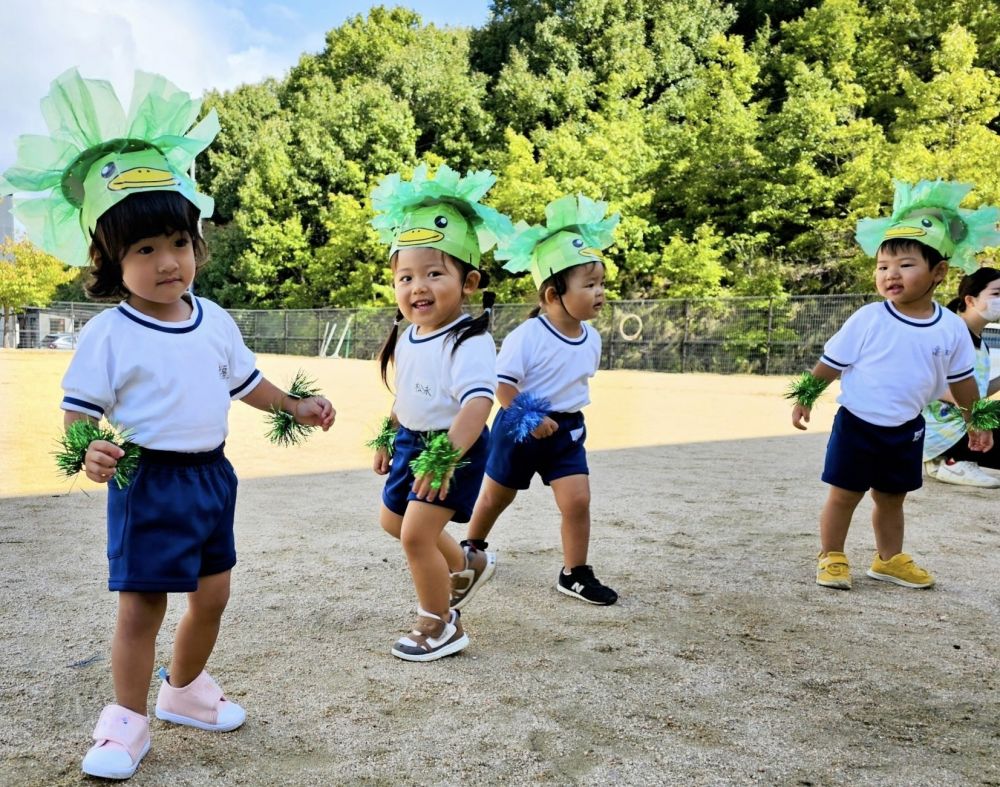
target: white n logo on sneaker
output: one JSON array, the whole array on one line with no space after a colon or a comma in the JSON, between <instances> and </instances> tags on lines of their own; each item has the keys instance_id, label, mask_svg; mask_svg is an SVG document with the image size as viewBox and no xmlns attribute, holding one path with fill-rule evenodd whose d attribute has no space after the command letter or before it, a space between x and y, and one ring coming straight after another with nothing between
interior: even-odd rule
<instances>
[{"instance_id":1,"label":"white n logo on sneaker","mask_svg":"<svg viewBox=\"0 0 1000 787\"><path fill-rule=\"evenodd\" d=\"M577 593L581 593L584 589L584 585L579 582L574 582L571 589Z\"/></svg>"}]
</instances>

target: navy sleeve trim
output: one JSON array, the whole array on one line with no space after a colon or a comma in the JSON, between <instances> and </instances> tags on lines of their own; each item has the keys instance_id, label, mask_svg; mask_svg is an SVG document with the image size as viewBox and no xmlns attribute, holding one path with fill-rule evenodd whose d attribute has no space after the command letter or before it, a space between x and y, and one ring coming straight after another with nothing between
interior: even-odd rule
<instances>
[{"instance_id":1,"label":"navy sleeve trim","mask_svg":"<svg viewBox=\"0 0 1000 787\"><path fill-rule=\"evenodd\" d=\"M84 408L90 412L94 413L98 417L104 416L104 410L98 405L72 397L67 396L62 399L64 404L68 404Z\"/></svg>"},{"instance_id":2,"label":"navy sleeve trim","mask_svg":"<svg viewBox=\"0 0 1000 787\"><path fill-rule=\"evenodd\" d=\"M842 363L831 358L823 353L820 360L830 366L838 369L842 369L847 368L848 364Z\"/></svg>"},{"instance_id":3,"label":"navy sleeve trim","mask_svg":"<svg viewBox=\"0 0 1000 787\"><path fill-rule=\"evenodd\" d=\"M230 399L236 396L241 392L256 379L260 376L260 370L255 369L251 375L238 387L230 391Z\"/></svg>"},{"instance_id":4,"label":"navy sleeve trim","mask_svg":"<svg viewBox=\"0 0 1000 787\"><path fill-rule=\"evenodd\" d=\"M497 377L501 380L508 381L516 385L519 381L515 378L511 376L503 374L498 374Z\"/></svg>"},{"instance_id":5,"label":"navy sleeve trim","mask_svg":"<svg viewBox=\"0 0 1000 787\"><path fill-rule=\"evenodd\" d=\"M460 403L464 404L466 400L474 395L481 396L485 394L491 399L495 398L495 393L491 388L485 387L476 387L465 392L460 399Z\"/></svg>"},{"instance_id":6,"label":"navy sleeve trim","mask_svg":"<svg viewBox=\"0 0 1000 787\"><path fill-rule=\"evenodd\" d=\"M957 381L968 377L974 375L974 368L971 368L959 374L949 375L947 378L948 381Z\"/></svg>"}]
</instances>

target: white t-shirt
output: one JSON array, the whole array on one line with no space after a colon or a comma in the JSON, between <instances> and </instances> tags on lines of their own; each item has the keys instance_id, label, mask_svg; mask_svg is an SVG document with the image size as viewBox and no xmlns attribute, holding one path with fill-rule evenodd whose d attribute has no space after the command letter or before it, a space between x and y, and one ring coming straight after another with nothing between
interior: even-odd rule
<instances>
[{"instance_id":1,"label":"white t-shirt","mask_svg":"<svg viewBox=\"0 0 1000 787\"><path fill-rule=\"evenodd\" d=\"M104 415L110 423L133 431L132 441L146 448L190 453L208 451L218 447L228 435L228 413L231 401L249 394L263 379L256 368L254 355L245 345L237 325L220 306L203 298L192 298L193 315L184 322L163 322L152 318L123 303L92 318L81 331L77 347L62 383L65 395L61 405L64 410L79 412L99 418Z\"/></svg>"},{"instance_id":2,"label":"white t-shirt","mask_svg":"<svg viewBox=\"0 0 1000 787\"><path fill-rule=\"evenodd\" d=\"M837 401L861 419L881 426L898 426L915 418L926 404L942 395L950 383L974 376L975 352L966 325L958 316L935 303L933 317L918 319L902 315L888 300L865 305L855 312L826 344L821 362L842 372L841 393Z\"/></svg>"},{"instance_id":3,"label":"white t-shirt","mask_svg":"<svg viewBox=\"0 0 1000 787\"><path fill-rule=\"evenodd\" d=\"M447 430L464 404L476 397L494 399L496 383L496 352L494 340L488 332L471 337L454 349L454 334L449 334L450 327L471 317L463 314L459 319L431 334L417 336L414 325L407 326L397 342L394 355L396 398L394 409L400 424L413 431Z\"/></svg>"},{"instance_id":4,"label":"white t-shirt","mask_svg":"<svg viewBox=\"0 0 1000 787\"><path fill-rule=\"evenodd\" d=\"M589 403L589 378L595 376L600 364L602 345L599 333L587 323L581 323L583 335L573 338L563 335L542 315L527 320L516 328L504 339L497 361L497 375L499 382L509 384L521 391L528 391L549 401L554 412L578 412Z\"/></svg>"}]
</instances>

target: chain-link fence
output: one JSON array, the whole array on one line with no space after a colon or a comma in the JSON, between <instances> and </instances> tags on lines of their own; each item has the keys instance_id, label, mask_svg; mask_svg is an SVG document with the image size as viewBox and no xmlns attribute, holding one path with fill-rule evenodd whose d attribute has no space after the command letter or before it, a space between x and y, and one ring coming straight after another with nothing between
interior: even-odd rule
<instances>
[{"instance_id":1,"label":"chain-link fence","mask_svg":"<svg viewBox=\"0 0 1000 787\"><path fill-rule=\"evenodd\" d=\"M813 366L824 344L855 309L876 298L875 294L757 298L674 299L651 301L617 301L608 303L594 324L604 339L602 368L687 372L790 374ZM285 310L229 310L254 352L364 359L374 359L390 329L395 310L388 308ZM92 316L108 306L82 303L55 303L47 307L30 309L19 318L18 346L72 349L77 332ZM530 306L520 304L496 305L492 333L498 343L529 314Z\"/></svg>"}]
</instances>

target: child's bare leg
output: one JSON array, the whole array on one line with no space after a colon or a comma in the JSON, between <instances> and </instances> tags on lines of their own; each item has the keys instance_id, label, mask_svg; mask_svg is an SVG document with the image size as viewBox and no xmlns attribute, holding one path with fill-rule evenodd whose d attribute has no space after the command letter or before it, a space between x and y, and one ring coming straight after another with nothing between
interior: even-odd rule
<instances>
[{"instance_id":1,"label":"child's bare leg","mask_svg":"<svg viewBox=\"0 0 1000 787\"><path fill-rule=\"evenodd\" d=\"M465 557L463 549L455 539L446 530L442 530L438 543L438 547L448 564L450 571L462 571L465 567ZM384 530L398 540L401 536L403 518L390 510L383 504L380 511L380 524Z\"/></svg>"},{"instance_id":2,"label":"child's bare leg","mask_svg":"<svg viewBox=\"0 0 1000 787\"><path fill-rule=\"evenodd\" d=\"M820 525L821 551L824 555L830 551L843 553L847 535L853 514L864 493L831 486L827 500L822 510Z\"/></svg>"},{"instance_id":3,"label":"child's bare leg","mask_svg":"<svg viewBox=\"0 0 1000 787\"><path fill-rule=\"evenodd\" d=\"M501 485L488 476L484 476L484 482L479 496L476 502L467 531L467 539L486 540L500 515L514 501L518 490Z\"/></svg>"},{"instance_id":4,"label":"child's bare leg","mask_svg":"<svg viewBox=\"0 0 1000 787\"><path fill-rule=\"evenodd\" d=\"M888 493L872 490L872 497L874 504L872 515L872 520L877 550L882 560L888 560L895 555L902 552L904 533L904 521L903 504L907 493Z\"/></svg>"},{"instance_id":5,"label":"child's bare leg","mask_svg":"<svg viewBox=\"0 0 1000 787\"><path fill-rule=\"evenodd\" d=\"M143 715L147 715L147 700L155 657L155 641L167 607L167 597L165 593L124 592L119 592L119 601L116 627L112 644L112 670L117 704Z\"/></svg>"},{"instance_id":6,"label":"child's bare leg","mask_svg":"<svg viewBox=\"0 0 1000 787\"><path fill-rule=\"evenodd\" d=\"M418 501L410 501L403 517L400 538L409 566L420 607L439 616L444 620L448 620L450 611L451 579L448 561L440 549L440 537L454 510ZM455 543L461 558L464 568L464 555L460 547Z\"/></svg>"},{"instance_id":7,"label":"child's bare leg","mask_svg":"<svg viewBox=\"0 0 1000 787\"><path fill-rule=\"evenodd\" d=\"M216 642L223 613L229 600L231 571L200 577L197 590L188 594L188 608L177 625L173 655L169 672L171 686L181 688L192 682L203 670Z\"/></svg>"},{"instance_id":8,"label":"child's bare leg","mask_svg":"<svg viewBox=\"0 0 1000 787\"><path fill-rule=\"evenodd\" d=\"M587 564L591 521L590 516L590 496L589 475L578 474L553 480L551 484L557 505L562 515L561 534L564 556L564 567L568 569Z\"/></svg>"}]
</instances>

